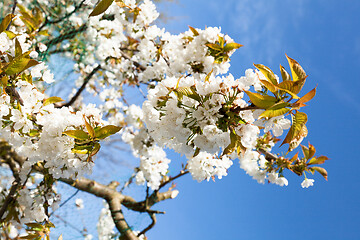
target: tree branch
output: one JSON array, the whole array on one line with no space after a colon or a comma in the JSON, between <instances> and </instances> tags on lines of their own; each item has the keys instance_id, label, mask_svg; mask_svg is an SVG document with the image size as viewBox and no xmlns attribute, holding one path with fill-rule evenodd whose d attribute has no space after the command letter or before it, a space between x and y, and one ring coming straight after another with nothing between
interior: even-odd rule
<instances>
[{"instance_id":1,"label":"tree branch","mask_svg":"<svg viewBox=\"0 0 360 240\"><path fill-rule=\"evenodd\" d=\"M125 219L121 209L121 202L122 200L116 195L114 195L107 199L107 202L109 206L110 211L116 227L121 234L123 236L128 240L138 240L138 237L137 237L129 226Z\"/></svg>"},{"instance_id":2,"label":"tree branch","mask_svg":"<svg viewBox=\"0 0 360 240\"><path fill-rule=\"evenodd\" d=\"M132 60L130 56L123 51L121 49L120 52L124 58L133 62L133 64L141 70L143 71L146 70L146 67L143 66L137 62Z\"/></svg>"},{"instance_id":3,"label":"tree branch","mask_svg":"<svg viewBox=\"0 0 360 240\"><path fill-rule=\"evenodd\" d=\"M131 229L126 221L122 212L121 205L122 205L131 210L139 212L146 212L151 216L152 222L145 230L147 231L155 225L155 214L163 214L164 212L150 209L154 204L168 199L172 199L176 197L179 191L171 189L174 187L169 188L168 191L162 192L156 191L146 198L146 200L138 202L131 197L123 194L117 191L118 182L113 181L108 186L89 179L83 178L75 180L71 179L61 178L57 180L72 186L77 189L91 194L106 200L109 205L110 211L115 224L118 230L121 234L124 240L138 240L138 238ZM0 151L6 146L6 153L14 164L16 162L21 168L26 159L19 156L6 141L0 139ZM163 187L170 182L188 173L188 171L182 171L181 173L173 177L169 178L166 182L162 183L161 187ZM40 165L35 165L32 170L42 173L45 171ZM17 187L13 187L11 191L12 193L16 193ZM5 204L2 208L6 209Z\"/></svg>"},{"instance_id":4,"label":"tree branch","mask_svg":"<svg viewBox=\"0 0 360 240\"><path fill-rule=\"evenodd\" d=\"M59 209L63 206L74 197L75 197L80 190L78 189L77 188L76 192L69 197L62 203L61 203L57 209L50 214L49 215L50 218L55 212L55 211Z\"/></svg>"},{"instance_id":5,"label":"tree branch","mask_svg":"<svg viewBox=\"0 0 360 240\"><path fill-rule=\"evenodd\" d=\"M56 20L51 21L51 20L48 19L48 17L46 17L45 22L39 27L38 32L40 32L46 25L51 24L55 24L60 22L68 18L78 10L81 8L85 1L86 0L83 0L79 5L75 6L74 10L69 13L65 14L63 17Z\"/></svg>"},{"instance_id":6,"label":"tree branch","mask_svg":"<svg viewBox=\"0 0 360 240\"><path fill-rule=\"evenodd\" d=\"M78 231L81 235L82 236L83 236L87 233L84 231L79 229L75 226L64 219L60 216L55 214L54 216L60 220L67 225L68 225L74 229L74 230Z\"/></svg>"},{"instance_id":7,"label":"tree branch","mask_svg":"<svg viewBox=\"0 0 360 240\"><path fill-rule=\"evenodd\" d=\"M161 184L160 183L159 189L163 188L164 186L180 177L189 173L189 171L185 170L181 170L179 174L173 177L171 177L166 181Z\"/></svg>"},{"instance_id":8,"label":"tree branch","mask_svg":"<svg viewBox=\"0 0 360 240\"><path fill-rule=\"evenodd\" d=\"M21 180L19 174L20 170L12 156L15 154L17 155L11 147L6 141L1 141L0 144L0 152L3 153L0 157L8 164L10 168L13 173L14 178L15 178L13 182L9 192L4 201L3 204L0 209L0 223L2 219L4 214L13 200L15 199L17 190L22 186L20 184Z\"/></svg>"},{"instance_id":9,"label":"tree branch","mask_svg":"<svg viewBox=\"0 0 360 240\"><path fill-rule=\"evenodd\" d=\"M70 101L64 104L60 104L56 106L58 108L65 107L63 106L67 107L71 106L77 99L81 94L82 92L85 88L88 83L95 74L101 69L101 65L99 65L91 71L86 77L82 85L78 90L74 96L70 99Z\"/></svg>"},{"instance_id":10,"label":"tree branch","mask_svg":"<svg viewBox=\"0 0 360 240\"><path fill-rule=\"evenodd\" d=\"M239 111L251 110L262 109L252 104L246 107L242 107L244 108L238 107L234 108L234 109L233 111L237 113L241 112Z\"/></svg>"},{"instance_id":11,"label":"tree branch","mask_svg":"<svg viewBox=\"0 0 360 240\"><path fill-rule=\"evenodd\" d=\"M12 187L10 189L9 193L5 199L3 204L0 210L0 222L2 222L4 213L5 213L7 209L8 211L8 207L10 204L15 198L16 192L18 189L20 185L20 182L16 180L14 180L13 184L12 182Z\"/></svg>"},{"instance_id":12,"label":"tree branch","mask_svg":"<svg viewBox=\"0 0 360 240\"><path fill-rule=\"evenodd\" d=\"M278 156L265 150L261 148L257 150L259 151L259 152L265 155L266 160L271 161L271 160L275 160L279 157Z\"/></svg>"},{"instance_id":13,"label":"tree branch","mask_svg":"<svg viewBox=\"0 0 360 240\"><path fill-rule=\"evenodd\" d=\"M152 221L150 225L148 226L137 235L137 237L139 237L144 234L155 226L156 222L156 215L153 213L149 213L149 215Z\"/></svg>"},{"instance_id":14,"label":"tree branch","mask_svg":"<svg viewBox=\"0 0 360 240\"><path fill-rule=\"evenodd\" d=\"M12 9L12 13L14 16L16 8L17 4L17 0L14 0L14 1ZM11 24L10 22L9 27Z\"/></svg>"},{"instance_id":15,"label":"tree branch","mask_svg":"<svg viewBox=\"0 0 360 240\"><path fill-rule=\"evenodd\" d=\"M87 28L86 24L84 24L78 28L64 33L59 36L52 39L45 43L44 43L49 49L52 46L62 42L63 41L67 39L71 39L72 38L77 34L86 30Z\"/></svg>"}]
</instances>

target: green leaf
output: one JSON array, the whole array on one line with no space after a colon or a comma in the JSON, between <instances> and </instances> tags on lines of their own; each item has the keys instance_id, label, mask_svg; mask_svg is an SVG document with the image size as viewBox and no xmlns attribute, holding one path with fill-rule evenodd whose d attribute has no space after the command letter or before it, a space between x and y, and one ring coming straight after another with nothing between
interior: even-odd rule
<instances>
[{"instance_id":1,"label":"green leaf","mask_svg":"<svg viewBox=\"0 0 360 240\"><path fill-rule=\"evenodd\" d=\"M28 74L25 74L24 71L21 75L21 80L24 81L28 82L28 83L32 84L32 76Z\"/></svg>"},{"instance_id":2,"label":"green leaf","mask_svg":"<svg viewBox=\"0 0 360 240\"><path fill-rule=\"evenodd\" d=\"M226 44L223 50L225 51L223 52L228 52L233 50L236 49L237 49L243 46L243 45L233 42L231 43Z\"/></svg>"},{"instance_id":3,"label":"green leaf","mask_svg":"<svg viewBox=\"0 0 360 240\"><path fill-rule=\"evenodd\" d=\"M78 153L81 153L82 151L86 152L81 154L84 154L88 153L93 150L93 146L90 142L90 144L82 145L75 145L73 149L72 150Z\"/></svg>"},{"instance_id":4,"label":"green leaf","mask_svg":"<svg viewBox=\"0 0 360 240\"><path fill-rule=\"evenodd\" d=\"M41 230L42 228L43 230L43 225L39 223L26 223L25 225L30 228L34 229L37 228Z\"/></svg>"},{"instance_id":5,"label":"green leaf","mask_svg":"<svg viewBox=\"0 0 360 240\"><path fill-rule=\"evenodd\" d=\"M267 80L261 80L260 78L261 83L270 91L273 93L276 93L277 91L277 87Z\"/></svg>"},{"instance_id":6,"label":"green leaf","mask_svg":"<svg viewBox=\"0 0 360 240\"><path fill-rule=\"evenodd\" d=\"M260 108L266 109L272 106L276 103L277 99L274 97L266 95L262 95L258 93L254 93L249 91L245 91L246 93L249 97L251 102L256 106Z\"/></svg>"},{"instance_id":7,"label":"green leaf","mask_svg":"<svg viewBox=\"0 0 360 240\"><path fill-rule=\"evenodd\" d=\"M90 14L89 16L91 17L92 16L96 16L101 14L106 11L113 2L115 0L101 0L96 6Z\"/></svg>"},{"instance_id":8,"label":"green leaf","mask_svg":"<svg viewBox=\"0 0 360 240\"><path fill-rule=\"evenodd\" d=\"M50 36L48 32L48 30L43 30L37 33L39 35L46 36Z\"/></svg>"},{"instance_id":9,"label":"green leaf","mask_svg":"<svg viewBox=\"0 0 360 240\"><path fill-rule=\"evenodd\" d=\"M289 112L290 110L291 109L287 108L289 105L289 103L285 102L281 102L274 104L274 105L263 112L259 117L260 118L266 118L264 117L270 118L278 116L283 115Z\"/></svg>"},{"instance_id":10,"label":"green leaf","mask_svg":"<svg viewBox=\"0 0 360 240\"><path fill-rule=\"evenodd\" d=\"M7 56L9 60L9 63L13 61L14 57L11 55L7 53Z\"/></svg>"},{"instance_id":11,"label":"green leaf","mask_svg":"<svg viewBox=\"0 0 360 240\"><path fill-rule=\"evenodd\" d=\"M297 94L300 92L304 85L306 81L307 76L306 75L303 79L299 80L294 83L294 87L293 91L296 95Z\"/></svg>"},{"instance_id":12,"label":"green leaf","mask_svg":"<svg viewBox=\"0 0 360 240\"><path fill-rule=\"evenodd\" d=\"M42 23L44 19L42 11L37 7L35 7L34 11L33 9L34 14L33 14L35 22L36 22L37 26L38 26Z\"/></svg>"},{"instance_id":13,"label":"green leaf","mask_svg":"<svg viewBox=\"0 0 360 240\"><path fill-rule=\"evenodd\" d=\"M19 57L18 56L22 55L22 49L20 44L17 38L15 40L15 57Z\"/></svg>"},{"instance_id":14,"label":"green leaf","mask_svg":"<svg viewBox=\"0 0 360 240\"><path fill-rule=\"evenodd\" d=\"M32 32L36 29L37 29L39 24L36 20L36 19L28 9L27 9L23 6L19 4L16 6L19 8L21 15L20 17L21 19L24 23L30 32Z\"/></svg>"},{"instance_id":15,"label":"green leaf","mask_svg":"<svg viewBox=\"0 0 360 240\"><path fill-rule=\"evenodd\" d=\"M28 63L23 70L25 70L29 68L39 64L39 62L33 59L30 59Z\"/></svg>"},{"instance_id":16,"label":"green leaf","mask_svg":"<svg viewBox=\"0 0 360 240\"><path fill-rule=\"evenodd\" d=\"M288 152L290 152L294 149L298 147L304 138L307 136L308 132L306 125L304 123L301 128L299 132L296 137L293 138L289 144L289 147Z\"/></svg>"},{"instance_id":17,"label":"green leaf","mask_svg":"<svg viewBox=\"0 0 360 240\"><path fill-rule=\"evenodd\" d=\"M291 81L284 81L280 83L277 86L278 89L284 91L289 94L295 99L299 99L299 97L293 92L296 92L296 88L297 84L295 82Z\"/></svg>"},{"instance_id":18,"label":"green leaf","mask_svg":"<svg viewBox=\"0 0 360 240\"><path fill-rule=\"evenodd\" d=\"M89 134L82 130L67 130L69 131L65 131L62 133L70 137L80 140L86 140L90 139L90 138Z\"/></svg>"},{"instance_id":19,"label":"green leaf","mask_svg":"<svg viewBox=\"0 0 360 240\"><path fill-rule=\"evenodd\" d=\"M53 96L54 97L47 98L43 103L44 106L55 103L64 101L63 99L59 97Z\"/></svg>"},{"instance_id":20,"label":"green leaf","mask_svg":"<svg viewBox=\"0 0 360 240\"><path fill-rule=\"evenodd\" d=\"M304 137L306 137L307 133L307 129L305 125L307 121L307 116L306 114L301 112L297 112L292 118L292 125L289 131L281 145L288 143L291 145L292 143L291 150L288 151L290 151L298 146Z\"/></svg>"},{"instance_id":21,"label":"green leaf","mask_svg":"<svg viewBox=\"0 0 360 240\"><path fill-rule=\"evenodd\" d=\"M291 81L291 78L287 71L285 69L282 65L280 65L280 69L282 77L282 80L285 81Z\"/></svg>"},{"instance_id":22,"label":"green leaf","mask_svg":"<svg viewBox=\"0 0 360 240\"><path fill-rule=\"evenodd\" d=\"M78 150L87 150L87 152L91 151L93 148L93 146L88 144L84 144L86 145L75 145L73 149Z\"/></svg>"},{"instance_id":23,"label":"green leaf","mask_svg":"<svg viewBox=\"0 0 360 240\"><path fill-rule=\"evenodd\" d=\"M214 50L218 51L222 51L221 45L220 47L218 44L209 43L207 44L206 45L206 46Z\"/></svg>"},{"instance_id":24,"label":"green leaf","mask_svg":"<svg viewBox=\"0 0 360 240\"><path fill-rule=\"evenodd\" d=\"M8 14L2 21L0 25L0 33L5 31L11 22L12 20L12 19L16 16L12 14Z\"/></svg>"},{"instance_id":25,"label":"green leaf","mask_svg":"<svg viewBox=\"0 0 360 240\"><path fill-rule=\"evenodd\" d=\"M34 137L40 135L40 132L37 130L31 129L29 132L29 136L32 137Z\"/></svg>"},{"instance_id":26,"label":"green leaf","mask_svg":"<svg viewBox=\"0 0 360 240\"><path fill-rule=\"evenodd\" d=\"M198 31L194 28L190 26L188 26L191 31L194 35L194 36L198 36L199 35Z\"/></svg>"},{"instance_id":27,"label":"green leaf","mask_svg":"<svg viewBox=\"0 0 360 240\"><path fill-rule=\"evenodd\" d=\"M100 149L100 144L99 143L95 143L94 147L91 152L90 157L91 157L97 154Z\"/></svg>"},{"instance_id":28,"label":"green leaf","mask_svg":"<svg viewBox=\"0 0 360 240\"><path fill-rule=\"evenodd\" d=\"M315 164L322 164L327 160L328 160L330 159L325 156L321 156L319 157L315 158L317 157L315 157L310 160L308 164L310 165Z\"/></svg>"},{"instance_id":29,"label":"green leaf","mask_svg":"<svg viewBox=\"0 0 360 240\"><path fill-rule=\"evenodd\" d=\"M243 150L243 152L245 151L243 146L241 144L241 137L236 134L235 132L231 132L230 135L230 137L231 141L229 145L224 149L223 154L230 154L236 150L237 154L240 154Z\"/></svg>"},{"instance_id":30,"label":"green leaf","mask_svg":"<svg viewBox=\"0 0 360 240\"><path fill-rule=\"evenodd\" d=\"M218 36L218 41L221 48L223 48L225 43L225 41L224 37L223 37L219 35Z\"/></svg>"},{"instance_id":31,"label":"green leaf","mask_svg":"<svg viewBox=\"0 0 360 240\"><path fill-rule=\"evenodd\" d=\"M198 94L194 88L190 87L180 87L173 90L174 92L177 96L180 101L184 96L185 96L195 100L199 102L201 102L201 98L199 94Z\"/></svg>"},{"instance_id":32,"label":"green leaf","mask_svg":"<svg viewBox=\"0 0 360 240\"><path fill-rule=\"evenodd\" d=\"M86 154L90 151L87 149L77 149L73 148L72 151L73 153L82 154Z\"/></svg>"},{"instance_id":33,"label":"green leaf","mask_svg":"<svg viewBox=\"0 0 360 240\"><path fill-rule=\"evenodd\" d=\"M92 139L93 138L95 137L95 133L94 129L87 120L85 116L84 114L84 116L85 126L88 132Z\"/></svg>"},{"instance_id":34,"label":"green leaf","mask_svg":"<svg viewBox=\"0 0 360 240\"><path fill-rule=\"evenodd\" d=\"M273 73L271 69L261 64L254 64L255 67L261 72L262 72L268 81L275 85L279 84L278 83L274 73Z\"/></svg>"},{"instance_id":35,"label":"green leaf","mask_svg":"<svg viewBox=\"0 0 360 240\"><path fill-rule=\"evenodd\" d=\"M99 129L96 129L95 132L95 138L98 139L103 139L107 137L116 133L122 129L123 128L116 126L112 125L108 125L103 127Z\"/></svg>"},{"instance_id":36,"label":"green leaf","mask_svg":"<svg viewBox=\"0 0 360 240\"><path fill-rule=\"evenodd\" d=\"M26 67L30 60L31 59L27 57L29 56L22 55L21 56L14 58L7 67L5 71L6 74L10 75L14 75L19 73L24 70L25 66Z\"/></svg>"},{"instance_id":37,"label":"green leaf","mask_svg":"<svg viewBox=\"0 0 360 240\"><path fill-rule=\"evenodd\" d=\"M307 121L307 115L305 113L301 112L297 112L294 117L293 124L294 125L305 124Z\"/></svg>"},{"instance_id":38,"label":"green leaf","mask_svg":"<svg viewBox=\"0 0 360 240\"><path fill-rule=\"evenodd\" d=\"M298 81L304 79L306 77L306 73L305 72L298 62L291 58L286 55L286 57L287 59L291 70L293 81Z\"/></svg>"},{"instance_id":39,"label":"green leaf","mask_svg":"<svg viewBox=\"0 0 360 240\"><path fill-rule=\"evenodd\" d=\"M16 33L15 35L13 32L5 30L4 32L7 34L8 38L12 40L13 39L16 37Z\"/></svg>"},{"instance_id":40,"label":"green leaf","mask_svg":"<svg viewBox=\"0 0 360 240\"><path fill-rule=\"evenodd\" d=\"M193 157L196 157L200 152L200 148L196 147L195 152L194 151Z\"/></svg>"},{"instance_id":41,"label":"green leaf","mask_svg":"<svg viewBox=\"0 0 360 240\"><path fill-rule=\"evenodd\" d=\"M47 222L46 225L48 228L55 228L55 225L51 222Z\"/></svg>"}]
</instances>

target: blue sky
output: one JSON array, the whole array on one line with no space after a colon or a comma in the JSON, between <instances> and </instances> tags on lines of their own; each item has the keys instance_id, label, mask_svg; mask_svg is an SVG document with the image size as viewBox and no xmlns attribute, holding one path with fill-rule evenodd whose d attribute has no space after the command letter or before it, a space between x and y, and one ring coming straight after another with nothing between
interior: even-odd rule
<instances>
[{"instance_id":1,"label":"blue sky","mask_svg":"<svg viewBox=\"0 0 360 240\"><path fill-rule=\"evenodd\" d=\"M287 67L285 53L298 61L309 75L304 93L318 85L316 96L304 110L309 116L308 126L309 134L303 143L309 142L316 146L317 155L326 155L331 159L324 166L328 171L330 180L326 181L320 176L315 174L315 186L308 189L302 189L300 184L303 179L288 173L289 187L280 187L268 184L260 185L244 173L236 163L230 168L229 175L220 180L198 183L188 176L176 182L180 193L177 199L159 204L156 208L167 211L165 215L159 216L157 226L147 234L150 239L193 240L274 239L360 239L360 185L358 164L359 160L357 152L360 148L359 140L360 106L359 94L360 78L357 72L360 68L360 34L359 30L360 16L360 1L310 0L222 0L179 0L177 4L167 4L162 6L169 16L176 16L166 24L167 29L174 33L187 30L187 26L202 28L206 26L222 26L222 31L244 46L233 55L231 73L236 77L242 76L247 68L251 68L253 63L261 63L270 67L274 72L279 74L279 63ZM179 156L173 155L171 160L175 163Z\"/></svg>"}]
</instances>

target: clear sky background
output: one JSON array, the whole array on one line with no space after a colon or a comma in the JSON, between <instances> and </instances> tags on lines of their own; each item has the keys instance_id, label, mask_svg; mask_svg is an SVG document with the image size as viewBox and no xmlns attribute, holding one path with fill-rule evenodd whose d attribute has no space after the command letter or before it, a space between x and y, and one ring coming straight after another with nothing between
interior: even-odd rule
<instances>
[{"instance_id":1,"label":"clear sky background","mask_svg":"<svg viewBox=\"0 0 360 240\"><path fill-rule=\"evenodd\" d=\"M327 155L330 159L324 166L328 171L330 180L326 181L318 174L314 175L315 185L307 189L302 189L299 183L304 179L288 172L289 186L281 187L269 184L262 185L251 179L236 163L230 168L228 176L214 182L206 182L198 183L187 176L176 182L180 193L177 199L159 204L156 208L167 211L165 215L159 217L155 228L148 233L149 239L193 240L276 239L335 239L360 239L360 201L359 158L360 82L359 72L360 68L360 1L354 0L223 0L179 0L178 4L168 4L162 5L161 11L166 11L169 16L177 16L165 25L173 34L187 30L187 26L202 28L206 26L222 26L222 32L231 36L235 41L244 45L232 57L231 73L236 77L242 76L247 68L252 68L252 63L261 63L269 67L279 74L279 64L287 67L285 53L298 61L309 75L304 93L318 85L316 96L304 110L309 116L308 126L309 134L303 143L307 145L309 141L317 148L317 155ZM180 157L173 155L171 160L175 162ZM287 151L284 146L280 151Z\"/></svg>"},{"instance_id":2,"label":"clear sky background","mask_svg":"<svg viewBox=\"0 0 360 240\"><path fill-rule=\"evenodd\" d=\"M237 78L244 75L245 70L253 67L252 63L261 63L271 68L275 73L279 74L279 63L288 69L285 53L298 61L309 75L303 94L317 86L317 95L304 110L309 116L308 126L309 134L303 143L312 143L317 148L317 155L327 155L330 159L324 165L330 175L326 182L319 174L307 176L315 179L315 186L303 190L300 185L303 179L290 172L285 174L289 181L289 186L281 187L270 184L259 184L240 169L237 161L229 170L229 175L220 180L198 183L187 176L176 181L180 193L176 199L158 204L154 208L167 213L159 216L156 226L147 234L150 240L290 240L304 239L359 240L360 236L360 173L358 151L360 151L359 135L360 115L360 30L360 1L352 0L178 0L178 3L162 4L159 10L171 17L166 24L162 24L169 31L175 34L188 30L188 25L202 29L206 26L222 26L222 32L231 36L235 41L244 45L232 57L230 72ZM101 200L80 192L72 201L79 197L84 199L85 209L78 211L69 205L56 213L72 222L73 226L61 227L60 219L54 218L55 225L60 227L52 233L56 236L63 232L65 239L83 239L74 229L84 226L95 236L97 216L102 206ZM102 157L96 159L97 166L92 177L106 183L114 179L123 182L131 174L129 170L139 162L128 153L122 152L121 171L118 162L105 160L106 154L118 157L113 151L101 151ZM136 229L141 229L149 223L147 216L130 214L129 223ZM59 184L64 200L76 191ZM179 155L171 154L172 166L178 166L181 160ZM140 200L143 189L139 189L136 193ZM277 152L283 152L287 150L285 145Z\"/></svg>"}]
</instances>

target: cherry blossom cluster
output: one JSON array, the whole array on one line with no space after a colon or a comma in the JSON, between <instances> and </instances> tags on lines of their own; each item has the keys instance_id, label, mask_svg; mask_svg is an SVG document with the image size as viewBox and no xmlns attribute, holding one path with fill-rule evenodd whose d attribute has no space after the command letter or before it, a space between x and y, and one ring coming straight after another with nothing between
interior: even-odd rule
<instances>
[{"instance_id":1,"label":"cherry blossom cluster","mask_svg":"<svg viewBox=\"0 0 360 240\"><path fill-rule=\"evenodd\" d=\"M140 158L140 165L136 175L136 183L141 185L147 182L147 186L154 190L158 189L162 179L167 173L169 166L170 160L166 157L166 153L162 148L157 145L148 133L142 122L144 117L141 108L135 105L132 105L126 109L127 117L126 119L129 126L123 131L122 136L123 141L131 146L134 156Z\"/></svg>"},{"instance_id":2,"label":"cherry blossom cluster","mask_svg":"<svg viewBox=\"0 0 360 240\"><path fill-rule=\"evenodd\" d=\"M248 110L240 111L236 121L243 121L242 124L229 125L224 114L225 108L239 109L249 107L243 93L253 87L255 91L261 91L264 85L258 80L265 77L261 73L248 70L245 77L236 80L230 75L221 78L218 74L227 74L230 65L229 58L237 47L223 48L235 43L229 36L222 34L220 28L209 27L204 30L191 28L184 33L174 35L151 24L159 16L152 2L124 1L125 7L120 8L113 3L104 14L89 18L87 32L63 46L71 50L66 55L76 60L75 69L84 76L92 71L99 62L106 62L101 65L103 78L92 78L88 85L87 90L93 93L100 92L100 99L105 103L99 107L103 113L107 115L109 122L114 125L127 126L123 132L123 140L131 146L135 155L141 159L137 179L138 184L146 180L152 189L156 189L167 170L169 161L164 151L156 145L166 146L186 155L190 159L188 167L194 178L200 181L214 176L223 177L232 163L231 159L238 157L242 168L260 182L264 182L267 175L264 156L256 152L257 141L263 127L265 133L271 130L274 136L279 136L290 127L290 121L282 116L258 120L261 110ZM152 100L152 107L159 109L157 102L168 93L177 96L161 102L162 106L160 117L149 114L149 109L144 108L146 126L142 126L141 112L138 108L133 118L134 106L128 107L120 100L124 83L142 83L157 81L156 90L162 87L166 89L162 96L152 97L153 88L149 90L148 100L145 105ZM233 151L229 159L223 152L231 143L231 132L240 137L243 150L237 157ZM79 27L86 23L89 14L85 12L71 16L70 21L74 26ZM179 96L188 88L207 100L202 103L188 96ZM85 52L79 52L79 45L86 41L87 47ZM196 156L200 150L211 155L203 158ZM278 183L274 176L267 178L270 182L282 184L281 177ZM213 166L200 174L194 173L209 166ZM80 77L76 85L81 86L84 77ZM140 9L136 16L131 12L136 8ZM161 127L153 128L161 118ZM169 131L164 136L163 125ZM168 143L164 141L169 135L171 139ZM177 106L179 97L182 107ZM74 7L70 7L66 12L71 12ZM93 91L98 87L103 91ZM77 49L76 53L70 49ZM93 4L88 1L89 7Z\"/></svg>"},{"instance_id":3,"label":"cherry blossom cluster","mask_svg":"<svg viewBox=\"0 0 360 240\"><path fill-rule=\"evenodd\" d=\"M235 80L232 75L225 76L203 75L198 78L192 76L183 78L169 77L157 84L155 88L149 90L148 95L143 107L146 125L151 136L160 146L171 148L188 158L188 168L194 179L200 181L211 178L216 175L220 178L227 175L227 170L233 163L226 154L231 153L230 158L239 158L241 168L260 182L264 182L266 175L265 157L255 151L257 146L261 128L265 127L264 131L267 132L271 129L276 136L281 135L283 130L290 128L290 121L283 116L262 120L257 120L262 110L249 110L249 105L244 96L244 91L249 90L251 86L261 90L260 73L250 69L246 71L245 76ZM242 150L240 154L228 151L232 141L232 135L240 140ZM274 174L269 177L269 181L281 185L287 185L286 181L282 178L278 181Z\"/></svg>"},{"instance_id":4,"label":"cherry blossom cluster","mask_svg":"<svg viewBox=\"0 0 360 240\"><path fill-rule=\"evenodd\" d=\"M88 160L88 154L83 154L73 151L75 143L74 138L64 134L65 130L86 129L85 122L87 121L94 126L104 125L100 110L93 105L84 106L80 111L76 111L70 107L57 108L53 101L59 98L49 98L42 92L43 82L48 83L53 82L53 77L45 63L40 63L22 74L22 78L17 77L8 79L8 86L4 87L5 91L0 96L0 119L1 123L0 132L2 139L9 143L19 155L24 158L19 176L21 180L20 184L25 184L33 174L29 175L33 167L40 164L47 172L49 178L75 178L86 174L90 174L94 163ZM59 198L51 183L47 185L44 181L40 181L31 188L24 188L20 191L18 200L21 218L23 223L34 221L40 222L47 219L44 205L56 209ZM15 58L16 47L24 52L28 51L31 45L29 41L30 37L17 28L9 28L19 35L11 40L5 32L0 33L1 46L1 53L10 61L10 57ZM31 52L30 56L37 56L37 52ZM22 21L18 19L16 20L18 24ZM16 46L17 42L21 47Z\"/></svg>"},{"instance_id":5,"label":"cherry blossom cluster","mask_svg":"<svg viewBox=\"0 0 360 240\"><path fill-rule=\"evenodd\" d=\"M306 127L307 115L298 111L315 96L316 88L301 98L297 96L305 82L306 74L297 62L288 58L292 77L281 67L282 82L268 67L254 64L258 70L248 69L242 77L236 78L229 73L230 57L241 46L215 26L202 29L189 27L188 31L178 34L172 34L154 24L159 15L153 2L146 0L139 1L133 0L113 1L106 11L94 14L98 1L94 0L79 1L74 4L64 1L65 9L60 9L57 15L66 17L58 21L43 15L44 9L51 9L58 1L36 1L41 8L36 8L33 2L19 1L23 5L15 12L17 16L10 16L9 27L0 31L1 88L0 101L0 136L24 159L19 174L21 189L17 194L17 211L22 220L18 223L11 222L9 226L12 235L17 236L16 226L30 222L48 222L48 208L57 209L60 197L53 185L58 178L75 179L91 172L94 165L93 157L100 149L99 141L121 130L121 139L129 145L134 156L141 159L134 175L137 185L145 184L156 192L168 177L170 161L164 149L171 149L186 157L182 171L188 171L197 182L226 176L234 160L238 159L241 168L260 183L267 181L282 186L289 185L282 171L288 169L301 176L306 171L313 173L317 171L327 178L327 170L313 165L325 162L326 156L314 157L315 148L302 146L304 157L299 159L297 153L292 159L272 155L272 149L285 130L290 129L283 143L290 144L289 152L298 146L307 133ZM46 64L47 56L52 53L61 53L74 62L74 71L79 75L69 99L82 92L82 88L97 97L96 104L88 104L80 96L68 105L61 105L62 98L46 96L45 89L55 82L54 75ZM114 236L114 225L108 205L101 212L98 225L99 239L108 239ZM135 86L144 96L145 102L136 100L136 104L126 101L126 90ZM0 179L0 203L9 191L11 182ZM304 189L313 185L314 180L306 178L301 184ZM34 175L35 168L41 168L44 175ZM84 207L82 201L77 200L78 208ZM25 8L36 9L31 13ZM86 239L93 238L89 234Z\"/></svg>"},{"instance_id":6,"label":"cherry blossom cluster","mask_svg":"<svg viewBox=\"0 0 360 240\"><path fill-rule=\"evenodd\" d=\"M80 128L84 128L84 116L99 124L101 123L101 116L98 110L92 104L80 111L74 113L72 109L67 107L59 108L55 108L53 104L44 105L45 95L40 92L34 85L24 81L18 81L17 86L19 97L23 100L23 105L11 103L9 95L1 94L1 115L3 126L0 131L3 138L9 142L16 150L18 154L27 158L22 168L23 176L25 178L31 167L39 161L43 161L44 165L55 178L64 177L70 178L90 172L94 163L86 161L86 154L74 154L72 150L74 146L74 139L63 134L63 131Z\"/></svg>"}]
</instances>

